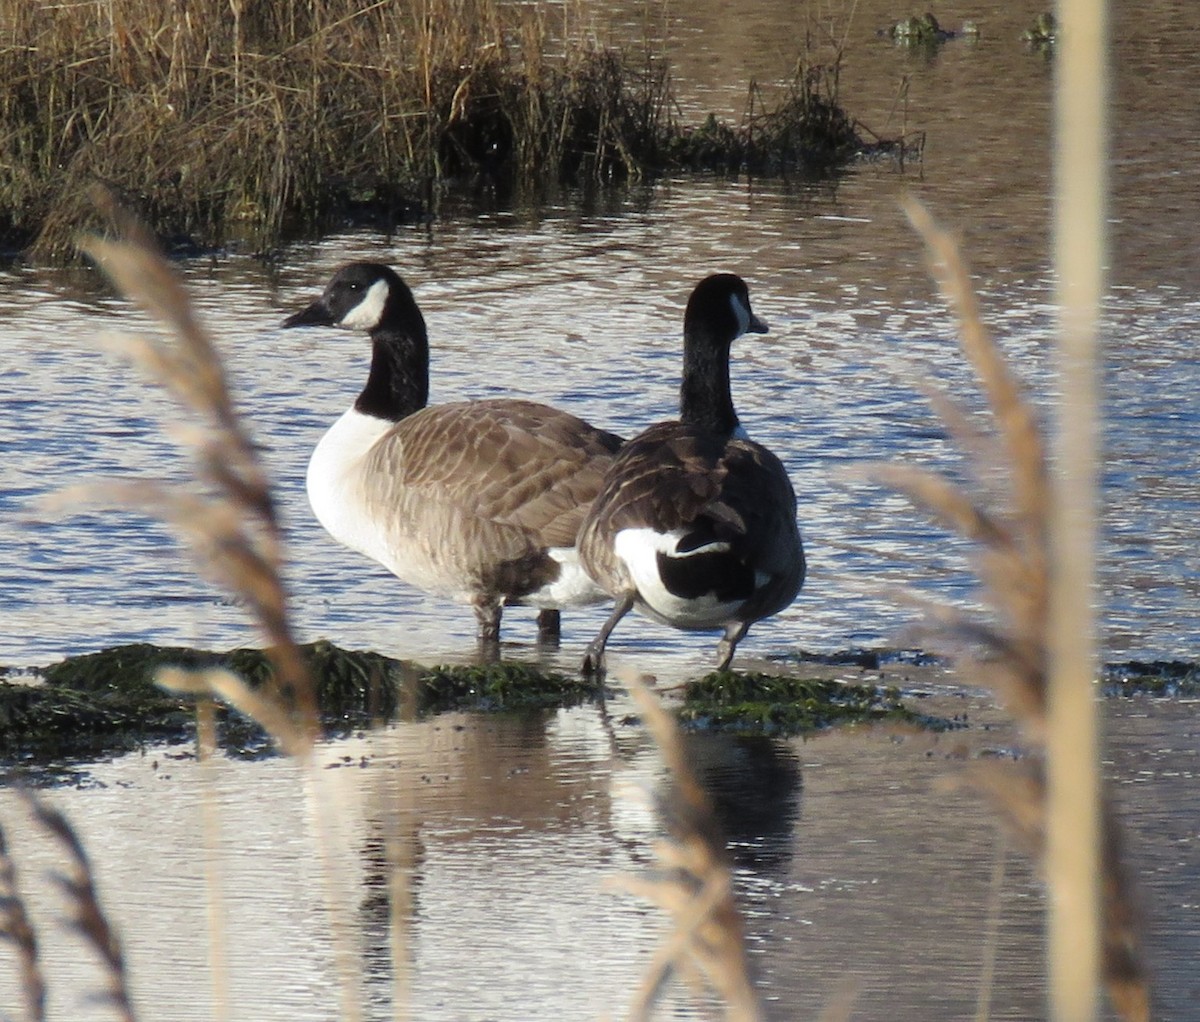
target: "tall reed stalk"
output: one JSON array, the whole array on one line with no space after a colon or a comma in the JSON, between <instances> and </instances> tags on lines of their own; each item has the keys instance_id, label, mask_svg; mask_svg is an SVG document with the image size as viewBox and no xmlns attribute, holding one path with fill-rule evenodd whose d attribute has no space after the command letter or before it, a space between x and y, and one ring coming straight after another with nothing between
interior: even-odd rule
<instances>
[{"instance_id":1,"label":"tall reed stalk","mask_svg":"<svg viewBox=\"0 0 1200 1022\"><path fill-rule=\"evenodd\" d=\"M194 314L187 294L143 227L101 190L92 195L128 240L85 239L82 246L124 292L170 330L171 340L127 339L115 345L173 395L193 416L197 424L172 431L193 459L195 483L192 487L174 487L139 479L86 484L61 494L59 506L88 502L120 503L166 519L188 542L201 571L213 576L244 603L268 641L268 652L275 669L270 683L257 691L229 671L165 669L155 679L165 687L199 697L203 749L211 746L211 732L204 728L206 699L217 699L258 722L299 765L314 829L341 997L339 1017L349 1022L362 1018L361 964L347 907L338 895L335 875L343 864L334 851L337 835L345 833L344 807L311 753L321 730L313 683L292 632L281 568L282 554L281 532L268 482L251 439L235 413L219 354ZM220 976L213 985L217 1014L227 1011L228 993ZM214 931L211 942L218 961L224 946L223 934ZM210 819L205 827L210 856L215 845L215 829ZM220 893L214 890L211 905L221 904ZM224 925L214 912L213 927Z\"/></svg>"},{"instance_id":2,"label":"tall reed stalk","mask_svg":"<svg viewBox=\"0 0 1200 1022\"><path fill-rule=\"evenodd\" d=\"M939 621L956 643L959 672L993 688L1016 715L1035 754L1023 762L1006 765L991 763L972 773L973 782L993 796L1047 875L1051 916L1057 914L1066 953L1094 959L1090 980L1062 975L1064 963L1049 960L1054 1011L1089 1011L1065 992L1075 982L1094 990L1100 974L1121 1017L1134 1022L1149 1019L1149 982L1145 971L1132 888L1122 857L1121 830L1108 801L1102 798L1094 726L1086 728L1093 740L1080 742L1075 720L1065 734L1053 709L1062 668L1051 604L1064 599L1062 572L1078 572L1078 565L1062 566L1063 551L1055 545L1061 496L1035 413L984 326L965 264L954 242L916 201L908 204L909 215L926 240L933 272L960 322L960 345L974 367L988 404L988 420L977 422L945 394L933 393L933 400L950 434L969 455L978 490L999 470L1005 483L1004 503L996 505L934 472L903 465L884 465L874 470L878 479L902 491L948 527L976 544L976 568L992 615L983 621L951 607L936 608ZM1051 852L1051 835L1062 823L1052 818L1049 785L1052 771L1068 771L1066 786L1091 807L1071 813L1095 814L1096 831L1055 838L1063 844ZM1082 676L1087 705L1078 712L1095 716L1093 674ZM1087 893L1099 899L1093 926ZM1067 742L1067 763L1052 763ZM1063 897L1078 914L1063 916ZM1094 555L1090 546L1084 555L1089 566ZM1081 666L1070 661L1070 670L1078 676Z\"/></svg>"},{"instance_id":3,"label":"tall reed stalk","mask_svg":"<svg viewBox=\"0 0 1200 1022\"><path fill-rule=\"evenodd\" d=\"M1098 349L1107 247L1108 149L1108 24L1106 0L1063 0L1059 5L1061 37L1056 56L1055 121L1056 125L1054 245L1058 282L1060 380L1063 396L1058 405L1051 532L1052 585L1048 610L1050 679L1048 706L1046 872L1051 892L1048 927L1051 1016L1057 1022L1091 1022L1098 1013L1098 981L1102 968L1102 832L1099 766L1100 731L1094 682L1097 666L1095 635L1095 564L1099 426Z\"/></svg>"},{"instance_id":4,"label":"tall reed stalk","mask_svg":"<svg viewBox=\"0 0 1200 1022\"><path fill-rule=\"evenodd\" d=\"M668 770L667 790L658 800L659 815L669 835L656 846L657 876L624 878L621 886L656 903L671 918L672 926L653 957L635 993L629 1014L630 1022L650 1022L655 1004L672 978L679 978L699 993L708 988L719 996L727 1022L764 1022L766 1011L753 983L746 952L743 921L734 896L728 852L710 800L696 778L679 735L678 726L644 682L634 676L629 683L630 691Z\"/></svg>"}]
</instances>

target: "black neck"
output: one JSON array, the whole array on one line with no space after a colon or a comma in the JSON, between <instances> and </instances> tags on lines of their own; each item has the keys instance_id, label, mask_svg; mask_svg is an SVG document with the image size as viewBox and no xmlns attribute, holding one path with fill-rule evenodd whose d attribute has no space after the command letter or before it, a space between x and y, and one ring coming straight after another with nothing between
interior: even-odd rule
<instances>
[{"instance_id":1,"label":"black neck","mask_svg":"<svg viewBox=\"0 0 1200 1022\"><path fill-rule=\"evenodd\" d=\"M683 369L680 403L680 418L683 423L706 431L728 436L733 434L739 425L731 395L729 369L730 342L723 343L712 337L698 337L694 331L685 333Z\"/></svg>"},{"instance_id":2,"label":"black neck","mask_svg":"<svg viewBox=\"0 0 1200 1022\"><path fill-rule=\"evenodd\" d=\"M368 380L353 407L360 413L396 422L426 406L428 399L429 353L424 324L418 316L417 324L407 330L382 325L371 332L372 358Z\"/></svg>"}]
</instances>

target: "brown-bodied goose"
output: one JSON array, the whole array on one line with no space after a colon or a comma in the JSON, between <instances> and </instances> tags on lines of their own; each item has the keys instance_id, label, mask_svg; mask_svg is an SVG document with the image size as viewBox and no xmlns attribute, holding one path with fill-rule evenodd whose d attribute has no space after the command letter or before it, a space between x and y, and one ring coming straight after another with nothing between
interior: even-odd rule
<instances>
[{"instance_id":1,"label":"brown-bodied goose","mask_svg":"<svg viewBox=\"0 0 1200 1022\"><path fill-rule=\"evenodd\" d=\"M378 561L404 581L427 592L473 605L481 644L496 644L504 604L537 606L540 637L557 637L559 608L604 601L608 596L581 570L575 548L578 529L621 439L560 410L526 400L494 399L427 406L429 357L425 322L408 286L390 267L358 261L339 268L318 300L285 321L284 326L338 325L367 331L373 347L368 380L354 403L318 442L309 462L305 487L317 519L337 541Z\"/></svg>"},{"instance_id":2,"label":"brown-bodied goose","mask_svg":"<svg viewBox=\"0 0 1200 1022\"><path fill-rule=\"evenodd\" d=\"M731 343L745 332L766 333L767 325L752 313L746 282L734 274L716 274L702 280L691 294L684 316L684 349L679 421L660 422L627 443L609 466L602 489L585 520L579 536L579 554L586 569L615 599L614 610L588 648L583 667L586 673L602 671L606 642L620 619L634 607L661 622L684 630L725 629L718 647L719 669L728 668L736 647L752 623L783 610L796 598L805 578L805 559L797 525L795 494L782 463L769 450L749 439L739 422L731 399L729 365Z\"/></svg>"}]
</instances>

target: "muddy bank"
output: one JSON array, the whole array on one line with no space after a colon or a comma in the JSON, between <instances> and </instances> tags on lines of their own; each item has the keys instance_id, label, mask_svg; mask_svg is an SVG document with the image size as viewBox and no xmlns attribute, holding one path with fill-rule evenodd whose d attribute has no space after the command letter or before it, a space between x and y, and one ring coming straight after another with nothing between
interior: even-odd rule
<instances>
[{"instance_id":1,"label":"muddy bank","mask_svg":"<svg viewBox=\"0 0 1200 1022\"><path fill-rule=\"evenodd\" d=\"M257 689L270 681L274 668L265 650L243 648L222 652L132 643L70 658L22 673L6 671L0 685L0 756L11 761L90 758L138 748L150 743L190 740L194 730L192 699L166 692L155 683L156 672L165 667L230 669ZM339 734L384 722L451 710L506 712L554 708L603 699L603 692L592 681L516 662L431 667L366 651L350 651L321 641L300 647L315 685L323 723L328 733ZM711 674L678 690L681 718L695 726L788 734L839 723L879 720L919 721L919 715L905 706L897 689L865 680L849 684L831 677L845 666L862 668L858 661L847 665L812 664L811 677L724 672ZM221 712L219 725L221 744L233 754L255 755L270 751L270 741L257 725L233 712Z\"/></svg>"},{"instance_id":2,"label":"muddy bank","mask_svg":"<svg viewBox=\"0 0 1200 1022\"><path fill-rule=\"evenodd\" d=\"M152 743L191 741L195 728L192 700L166 692L154 682L156 672L165 667L229 669L257 688L271 680L273 668L265 650L243 648L221 652L133 643L69 658L50 666L24 671L0 667L0 757L10 763L88 759L136 749ZM710 674L669 692L682 722L689 727L786 736L836 725L887 722L931 729L954 727L961 722L922 711L923 698L934 688L970 684L970 678L954 678L940 662L926 654L891 650L849 650L833 656L805 656L773 673L731 671ZM301 648L316 685L323 724L329 734L344 734L380 723L450 710L509 712L556 708L604 698L593 682L523 663L427 666L366 651L350 651L321 640ZM1191 662L1132 662L1106 666L1103 681L1108 696L1186 696L1200 691L1200 666ZM227 753L248 756L270 753L272 744L257 724L231 711L219 714L219 737Z\"/></svg>"}]
</instances>

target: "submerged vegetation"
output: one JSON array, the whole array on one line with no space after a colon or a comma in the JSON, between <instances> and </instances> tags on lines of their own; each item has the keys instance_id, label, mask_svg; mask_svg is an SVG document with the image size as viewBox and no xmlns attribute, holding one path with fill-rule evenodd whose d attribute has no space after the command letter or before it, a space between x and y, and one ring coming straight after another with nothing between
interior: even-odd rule
<instances>
[{"instance_id":1,"label":"submerged vegetation","mask_svg":"<svg viewBox=\"0 0 1200 1022\"><path fill-rule=\"evenodd\" d=\"M39 684L0 682L0 756L81 759L137 748L158 741L184 741L194 736L196 725L193 697L164 690L155 680L164 668L183 668L189 671L228 670L243 678L254 691L271 688L275 681L277 652L243 648L224 653L134 643L70 658L37 672ZM514 663L426 668L371 652L348 651L323 641L299 646L300 659L313 680L318 708L325 732L334 733L408 715L451 709L512 710L568 705L594 695L594 688L578 679ZM270 745L265 730L238 714L221 712L217 725L224 747L231 752L258 752Z\"/></svg>"},{"instance_id":2,"label":"submerged vegetation","mask_svg":"<svg viewBox=\"0 0 1200 1022\"><path fill-rule=\"evenodd\" d=\"M191 0L187 5L138 0L63 4L26 0L0 0L0 138L7 166L0 180L0 237L40 258L67 258L80 225L95 222L86 192L98 180L120 193L162 235L218 244L237 234L262 249L286 234L363 216L392 225L426 215L445 186L534 190L556 182L638 179L674 167L779 173L825 171L844 162L862 147L853 122L836 103L836 69L801 64L777 108L751 110L742 125L678 123L667 61L650 47L628 52L599 46L584 28L561 29L543 5L503 5L497 0L432 0L419 4L349 0Z\"/></svg>"}]
</instances>

